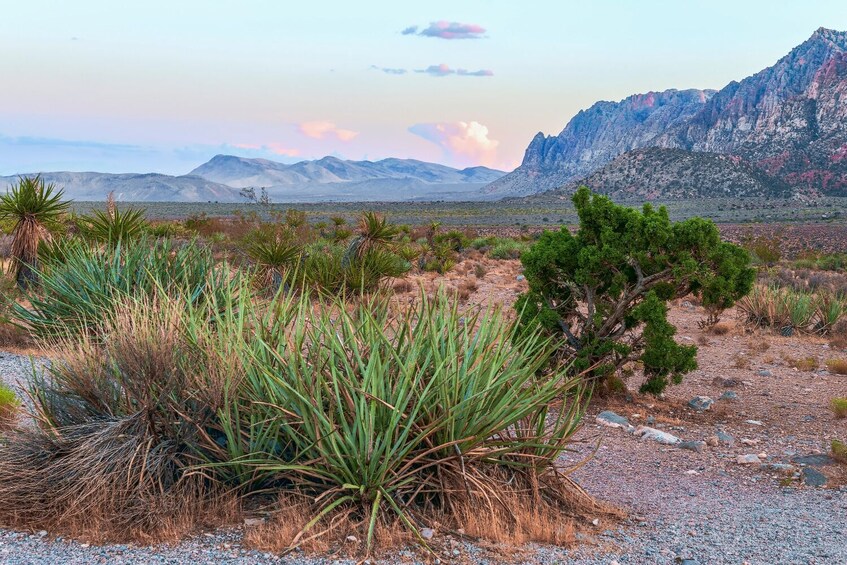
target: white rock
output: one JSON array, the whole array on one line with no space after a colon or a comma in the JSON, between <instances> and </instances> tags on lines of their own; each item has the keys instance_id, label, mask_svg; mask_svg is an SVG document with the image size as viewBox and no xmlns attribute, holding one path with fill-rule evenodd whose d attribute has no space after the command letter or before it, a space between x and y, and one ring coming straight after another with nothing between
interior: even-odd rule
<instances>
[{"instance_id":1,"label":"white rock","mask_svg":"<svg viewBox=\"0 0 847 565\"><path fill-rule=\"evenodd\" d=\"M748 454L744 455L738 455L736 458L736 462L739 464L745 464L743 465L752 464L761 464L761 460L757 455L753 454Z\"/></svg>"},{"instance_id":2,"label":"white rock","mask_svg":"<svg viewBox=\"0 0 847 565\"><path fill-rule=\"evenodd\" d=\"M642 439L647 439L655 441L662 444L673 445L681 442L680 438L657 429L646 426L639 426L635 431L635 435L640 437Z\"/></svg>"},{"instance_id":3,"label":"white rock","mask_svg":"<svg viewBox=\"0 0 847 565\"><path fill-rule=\"evenodd\" d=\"M763 426L763 422L756 420L746 420L745 423L758 426Z\"/></svg>"},{"instance_id":4,"label":"white rock","mask_svg":"<svg viewBox=\"0 0 847 565\"><path fill-rule=\"evenodd\" d=\"M423 539L428 540L432 539L434 536L434 531L430 528L423 528L420 530L420 534Z\"/></svg>"}]
</instances>

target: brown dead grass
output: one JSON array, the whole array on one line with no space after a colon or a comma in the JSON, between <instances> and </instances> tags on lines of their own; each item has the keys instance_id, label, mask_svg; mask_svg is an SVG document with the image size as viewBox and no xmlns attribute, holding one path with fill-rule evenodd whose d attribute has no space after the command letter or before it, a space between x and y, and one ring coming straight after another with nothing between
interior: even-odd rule
<instances>
[{"instance_id":1,"label":"brown dead grass","mask_svg":"<svg viewBox=\"0 0 847 565\"><path fill-rule=\"evenodd\" d=\"M751 364L749 356L740 352L733 355L731 359L732 364L733 368L745 370L749 369Z\"/></svg>"},{"instance_id":2,"label":"brown dead grass","mask_svg":"<svg viewBox=\"0 0 847 565\"><path fill-rule=\"evenodd\" d=\"M826 365L829 372L840 375L847 375L847 360L843 359L830 359L826 361Z\"/></svg>"},{"instance_id":3,"label":"brown dead grass","mask_svg":"<svg viewBox=\"0 0 847 565\"><path fill-rule=\"evenodd\" d=\"M709 332L713 334L718 336L725 335L731 332L734 327L732 324L725 322L721 322L713 325L709 328Z\"/></svg>"},{"instance_id":4,"label":"brown dead grass","mask_svg":"<svg viewBox=\"0 0 847 565\"><path fill-rule=\"evenodd\" d=\"M793 357L787 354L783 354L783 359L787 365L801 371L807 372L811 372L815 370L819 367L819 362L815 357L807 356L809 357L797 358Z\"/></svg>"}]
</instances>

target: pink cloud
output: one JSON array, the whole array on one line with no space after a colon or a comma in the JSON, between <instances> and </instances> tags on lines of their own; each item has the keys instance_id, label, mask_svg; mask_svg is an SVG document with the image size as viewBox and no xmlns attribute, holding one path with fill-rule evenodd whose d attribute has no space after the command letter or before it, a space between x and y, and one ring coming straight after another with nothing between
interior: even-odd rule
<instances>
[{"instance_id":1,"label":"pink cloud","mask_svg":"<svg viewBox=\"0 0 847 565\"><path fill-rule=\"evenodd\" d=\"M489 138L489 131L487 127L475 121L466 122L461 121L452 123L436 123L416 124L409 128L410 132L423 138L439 146L451 160L466 165L483 165L491 167L495 166L497 162L497 152L499 141Z\"/></svg>"},{"instance_id":2,"label":"pink cloud","mask_svg":"<svg viewBox=\"0 0 847 565\"><path fill-rule=\"evenodd\" d=\"M323 139L328 136L333 136L338 140L346 142L352 140L360 133L352 130L338 128L335 123L328 121L311 121L302 123L298 126L298 130L304 135L311 138L318 139Z\"/></svg>"},{"instance_id":3,"label":"pink cloud","mask_svg":"<svg viewBox=\"0 0 847 565\"><path fill-rule=\"evenodd\" d=\"M284 156L293 157L300 155L300 151L298 149L286 147L279 143L269 143L266 148L271 152L275 154Z\"/></svg>"},{"instance_id":4,"label":"pink cloud","mask_svg":"<svg viewBox=\"0 0 847 565\"><path fill-rule=\"evenodd\" d=\"M403 30L401 33L405 35L416 35L428 37L433 37L450 40L457 39L477 39L483 37L486 29L476 24L468 24L456 22L449 22L445 20L431 22L430 25L419 32L417 26L412 26Z\"/></svg>"}]
</instances>

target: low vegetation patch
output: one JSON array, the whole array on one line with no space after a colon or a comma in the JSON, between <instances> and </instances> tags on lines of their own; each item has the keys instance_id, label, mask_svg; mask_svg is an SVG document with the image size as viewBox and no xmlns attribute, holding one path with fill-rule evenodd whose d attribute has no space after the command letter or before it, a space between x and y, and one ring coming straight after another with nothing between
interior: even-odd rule
<instances>
[{"instance_id":1,"label":"low vegetation patch","mask_svg":"<svg viewBox=\"0 0 847 565\"><path fill-rule=\"evenodd\" d=\"M826 361L827 370L832 373L840 375L847 375L847 360L843 359L830 359Z\"/></svg>"},{"instance_id":2,"label":"low vegetation patch","mask_svg":"<svg viewBox=\"0 0 847 565\"><path fill-rule=\"evenodd\" d=\"M847 418L847 398L833 398L830 403L830 407L835 416L840 419Z\"/></svg>"},{"instance_id":3,"label":"low vegetation patch","mask_svg":"<svg viewBox=\"0 0 847 565\"><path fill-rule=\"evenodd\" d=\"M0 432L9 428L16 422L21 407L20 402L13 390L0 383Z\"/></svg>"}]
</instances>

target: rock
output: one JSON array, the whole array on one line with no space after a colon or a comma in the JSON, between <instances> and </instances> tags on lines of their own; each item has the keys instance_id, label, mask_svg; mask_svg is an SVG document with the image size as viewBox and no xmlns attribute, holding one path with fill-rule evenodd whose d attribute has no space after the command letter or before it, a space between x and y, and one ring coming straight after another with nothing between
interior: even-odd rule
<instances>
[{"instance_id":1,"label":"rock","mask_svg":"<svg viewBox=\"0 0 847 565\"><path fill-rule=\"evenodd\" d=\"M733 401L738 399L738 395L736 392L732 391L725 391L719 398L719 400L726 400Z\"/></svg>"},{"instance_id":2,"label":"rock","mask_svg":"<svg viewBox=\"0 0 847 565\"><path fill-rule=\"evenodd\" d=\"M525 276L521 274L522 275L517 275L516 280L520 282L525 280Z\"/></svg>"},{"instance_id":3,"label":"rock","mask_svg":"<svg viewBox=\"0 0 847 565\"><path fill-rule=\"evenodd\" d=\"M747 454L745 455L740 455L736 456L736 463L745 465L754 464L761 464L760 458L755 454Z\"/></svg>"},{"instance_id":4,"label":"rock","mask_svg":"<svg viewBox=\"0 0 847 565\"><path fill-rule=\"evenodd\" d=\"M430 528L421 528L420 533L421 537L425 540L431 540L434 536L434 531Z\"/></svg>"},{"instance_id":5,"label":"rock","mask_svg":"<svg viewBox=\"0 0 847 565\"><path fill-rule=\"evenodd\" d=\"M596 416L596 422L607 427L620 428L630 433L634 430L634 426L631 425L628 420L612 411L603 411Z\"/></svg>"},{"instance_id":6,"label":"rock","mask_svg":"<svg viewBox=\"0 0 847 565\"><path fill-rule=\"evenodd\" d=\"M682 441L676 444L678 448L683 449L694 451L701 454L705 448L707 442L701 441Z\"/></svg>"},{"instance_id":7,"label":"rock","mask_svg":"<svg viewBox=\"0 0 847 565\"><path fill-rule=\"evenodd\" d=\"M717 447L720 443L720 439L716 436L709 436L705 441L705 443L711 447Z\"/></svg>"},{"instance_id":8,"label":"rock","mask_svg":"<svg viewBox=\"0 0 847 565\"><path fill-rule=\"evenodd\" d=\"M700 412L710 409L710 408L714 401L712 398L705 396L695 396L688 402L688 406L693 409Z\"/></svg>"},{"instance_id":9,"label":"rock","mask_svg":"<svg viewBox=\"0 0 847 565\"><path fill-rule=\"evenodd\" d=\"M836 460L826 454L809 454L811 455L799 456L792 458L792 462L802 465L815 466L822 466L835 464Z\"/></svg>"},{"instance_id":10,"label":"rock","mask_svg":"<svg viewBox=\"0 0 847 565\"><path fill-rule=\"evenodd\" d=\"M680 438L657 429L646 426L639 426L634 433L642 439L647 439L655 441L662 444L673 445L680 443Z\"/></svg>"},{"instance_id":11,"label":"rock","mask_svg":"<svg viewBox=\"0 0 847 565\"><path fill-rule=\"evenodd\" d=\"M730 445L734 445L735 439L732 435L723 431L718 431L716 434L717 439L721 444Z\"/></svg>"},{"instance_id":12,"label":"rock","mask_svg":"<svg viewBox=\"0 0 847 565\"><path fill-rule=\"evenodd\" d=\"M740 442L744 445L751 446L757 445L759 442L759 440L755 439L742 438Z\"/></svg>"},{"instance_id":13,"label":"rock","mask_svg":"<svg viewBox=\"0 0 847 565\"><path fill-rule=\"evenodd\" d=\"M806 486L819 487L825 486L827 482L827 477L815 469L810 467L806 467L801 472L801 480Z\"/></svg>"},{"instance_id":14,"label":"rock","mask_svg":"<svg viewBox=\"0 0 847 565\"><path fill-rule=\"evenodd\" d=\"M794 465L782 463L763 463L760 468L764 471L769 471L776 472L780 474L791 475L796 471L796 467Z\"/></svg>"},{"instance_id":15,"label":"rock","mask_svg":"<svg viewBox=\"0 0 847 565\"><path fill-rule=\"evenodd\" d=\"M651 426L655 424L656 422L656 420L654 416L649 416L646 420L646 424Z\"/></svg>"},{"instance_id":16,"label":"rock","mask_svg":"<svg viewBox=\"0 0 847 565\"><path fill-rule=\"evenodd\" d=\"M769 377L773 376L772 372L766 369L762 369L758 371L758 375L764 377Z\"/></svg>"},{"instance_id":17,"label":"rock","mask_svg":"<svg viewBox=\"0 0 847 565\"><path fill-rule=\"evenodd\" d=\"M752 425L759 426L763 426L763 422L756 420L745 420L745 423Z\"/></svg>"},{"instance_id":18,"label":"rock","mask_svg":"<svg viewBox=\"0 0 847 565\"><path fill-rule=\"evenodd\" d=\"M741 385L742 381L732 378L728 378L716 377L711 383L716 386L721 386L727 388L733 388Z\"/></svg>"},{"instance_id":19,"label":"rock","mask_svg":"<svg viewBox=\"0 0 847 565\"><path fill-rule=\"evenodd\" d=\"M354 543L358 542L358 538L356 536L352 535L349 535L345 538L347 542Z\"/></svg>"}]
</instances>

